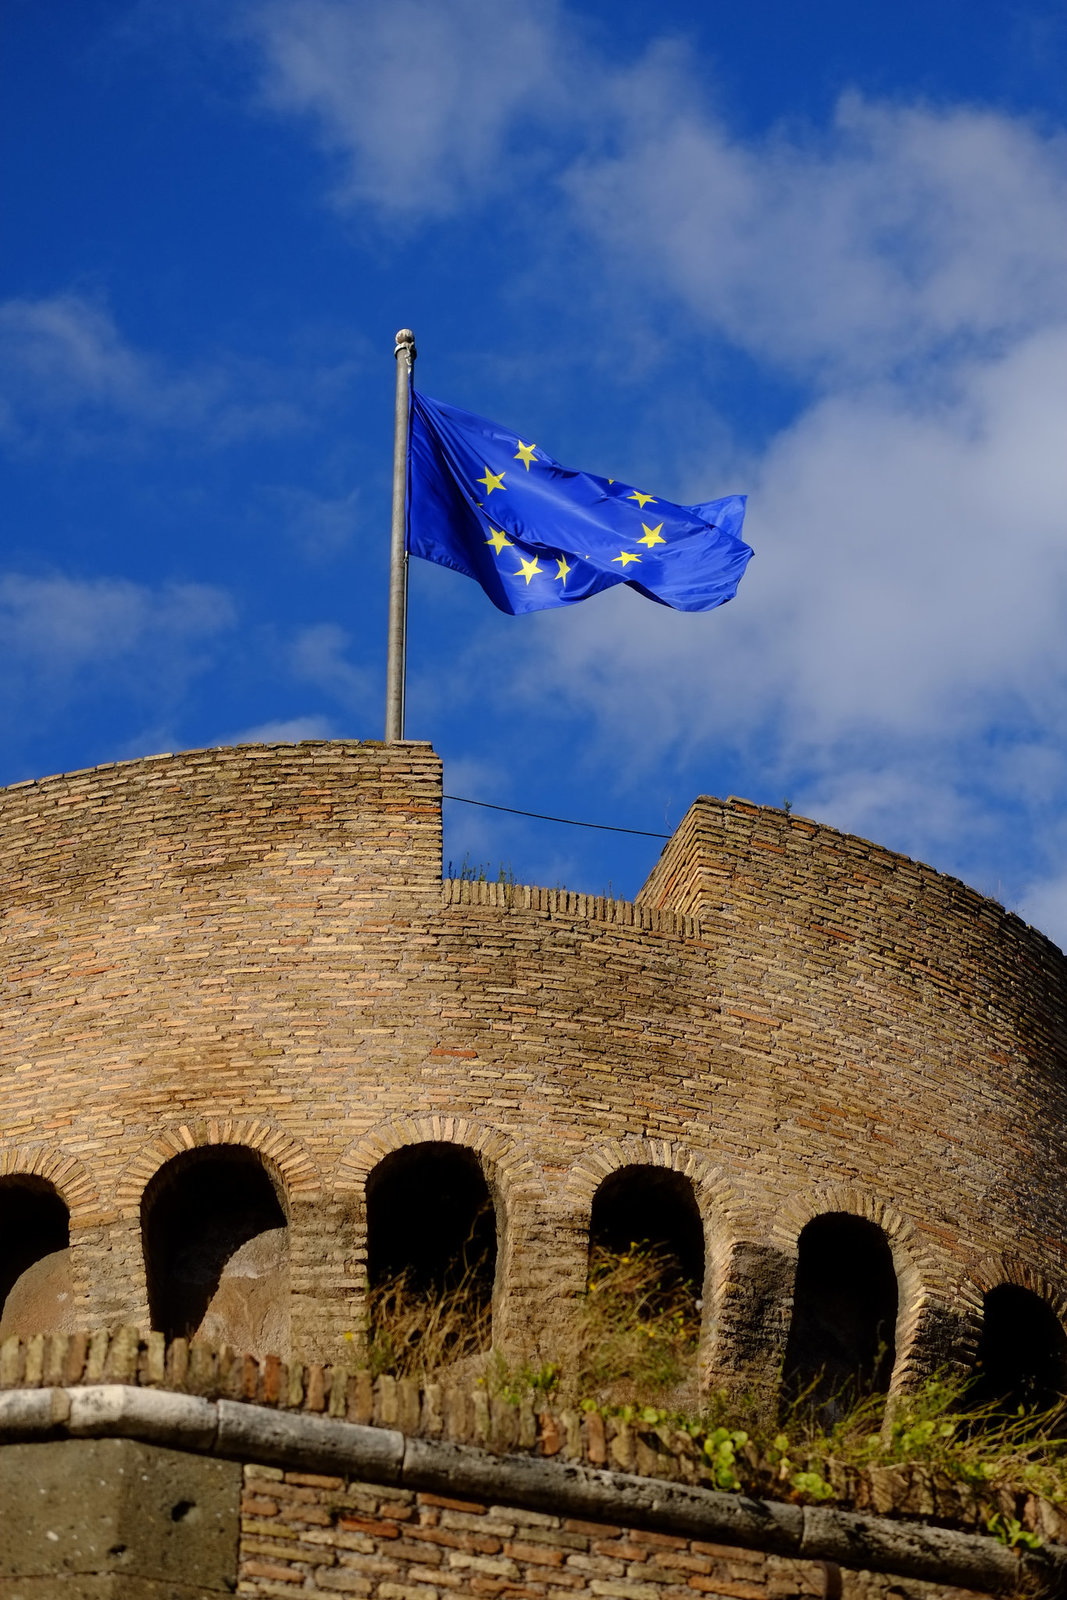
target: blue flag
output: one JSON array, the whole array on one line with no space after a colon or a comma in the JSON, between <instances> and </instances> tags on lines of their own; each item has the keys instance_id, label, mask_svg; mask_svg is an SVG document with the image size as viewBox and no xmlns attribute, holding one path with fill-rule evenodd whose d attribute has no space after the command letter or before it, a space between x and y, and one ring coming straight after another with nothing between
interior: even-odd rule
<instances>
[{"instance_id":1,"label":"blue flag","mask_svg":"<svg viewBox=\"0 0 1067 1600\"><path fill-rule=\"evenodd\" d=\"M654 601L684 611L707 611L733 598L752 551L740 538L746 498L738 495L696 506L679 506L614 480L565 469L538 446L485 419L413 392L409 454L408 551L475 579L498 608L512 615L574 603L622 582Z\"/></svg>"}]
</instances>

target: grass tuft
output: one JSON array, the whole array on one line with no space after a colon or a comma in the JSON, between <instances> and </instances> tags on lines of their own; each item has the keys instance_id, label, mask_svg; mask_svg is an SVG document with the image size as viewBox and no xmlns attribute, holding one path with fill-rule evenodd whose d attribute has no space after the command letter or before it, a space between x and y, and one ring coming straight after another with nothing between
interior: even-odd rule
<instances>
[{"instance_id":1,"label":"grass tuft","mask_svg":"<svg viewBox=\"0 0 1067 1600\"><path fill-rule=\"evenodd\" d=\"M389 1375L424 1379L444 1369L486 1354L491 1341L491 1302L475 1269L470 1269L452 1286L436 1292L416 1290L407 1274L402 1273L383 1282L371 1291L368 1363L372 1376Z\"/></svg>"},{"instance_id":2,"label":"grass tuft","mask_svg":"<svg viewBox=\"0 0 1067 1600\"><path fill-rule=\"evenodd\" d=\"M681 1403L696 1396L696 1362L701 1316L694 1286L680 1278L673 1257L636 1244L625 1251L596 1250L592 1255L587 1287L576 1316L574 1347L558 1356L562 1383L580 1397L608 1403Z\"/></svg>"},{"instance_id":3,"label":"grass tuft","mask_svg":"<svg viewBox=\"0 0 1067 1600\"><path fill-rule=\"evenodd\" d=\"M1067 1505L1067 1407L1007 1414L994 1405L976 1406L967 1380L943 1375L931 1378L888 1406L882 1393L813 1407L810 1394L799 1394L781 1411L762 1392L698 1390L699 1307L693 1285L682 1280L673 1259L636 1245L625 1252L598 1251L592 1258L587 1289L570 1321L571 1343L538 1365L509 1365L490 1351L491 1307L483 1278L468 1270L451 1289L417 1293L403 1274L371 1292L370 1372L425 1380L453 1374L484 1383L490 1392L514 1403L530 1399L538 1409L551 1402L618 1418L656 1434L700 1459L705 1479L726 1490L808 1502L854 1498L859 1478L876 1468L925 1469L931 1481L956 1486L980 1505L995 1507L998 1493L1041 1496L1056 1505ZM1033 1540L1006 1512L989 1511L989 1529L1015 1545Z\"/></svg>"}]
</instances>

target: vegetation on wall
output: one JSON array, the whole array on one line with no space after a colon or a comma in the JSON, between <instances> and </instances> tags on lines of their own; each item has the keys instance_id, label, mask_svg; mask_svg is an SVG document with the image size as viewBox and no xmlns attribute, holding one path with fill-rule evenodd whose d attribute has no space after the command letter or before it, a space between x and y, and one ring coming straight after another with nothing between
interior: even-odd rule
<instances>
[{"instance_id":1,"label":"vegetation on wall","mask_svg":"<svg viewBox=\"0 0 1067 1600\"><path fill-rule=\"evenodd\" d=\"M887 1406L884 1393L850 1394L828 1408L822 1380L782 1401L737 1389L700 1393L697 1376L699 1309L693 1284L677 1276L660 1252L637 1248L595 1251L572 1342L549 1362L515 1367L486 1352L490 1310L468 1277L438 1296L421 1294L399 1275L374 1291L369 1359L372 1372L429 1381L460 1364L492 1394L516 1404L529 1401L618 1419L698 1452L710 1481L722 1490L808 1502L858 1500L861 1481L883 1472L918 1472L932 1483L948 1483L987 1506L988 1529L1009 1544L1036 1548L1041 1540L1012 1514L1019 1495L1033 1495L1067 1506L1067 1418L1062 1407L1011 1410L982 1395L974 1380L937 1375Z\"/></svg>"}]
</instances>

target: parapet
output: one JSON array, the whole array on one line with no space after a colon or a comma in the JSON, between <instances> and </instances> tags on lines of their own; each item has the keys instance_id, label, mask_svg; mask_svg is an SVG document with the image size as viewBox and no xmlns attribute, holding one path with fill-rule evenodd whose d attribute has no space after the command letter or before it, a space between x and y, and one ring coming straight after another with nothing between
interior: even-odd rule
<instances>
[{"instance_id":1,"label":"parapet","mask_svg":"<svg viewBox=\"0 0 1067 1600\"><path fill-rule=\"evenodd\" d=\"M428 744L413 741L392 745L339 741L233 747L162 755L28 782L0 791L0 883L8 909L77 901L90 914L101 911L100 896L129 905L139 899L146 923L165 901L201 894L252 907L257 883L284 879L295 898L314 881L343 880L358 898L385 892L391 899L438 888L441 871L441 763Z\"/></svg>"},{"instance_id":2,"label":"parapet","mask_svg":"<svg viewBox=\"0 0 1067 1600\"><path fill-rule=\"evenodd\" d=\"M990 986L999 990L998 1002L1016 1000L1014 1022L1026 1032L1040 1031L1045 1059L1067 1066L1067 959L1052 941L999 904L953 877L869 841L800 816L740 799L700 796L692 804L636 898L638 905L697 919L705 931L737 954L758 949L778 975L805 961L821 974L830 968L904 980L950 996L954 1006L987 1008Z\"/></svg>"},{"instance_id":3,"label":"parapet","mask_svg":"<svg viewBox=\"0 0 1067 1600\"><path fill-rule=\"evenodd\" d=\"M781 1481L780 1457L741 1465L754 1481L725 1493L705 1441L660 1412L562 1408L543 1397L512 1398L460 1383L432 1384L242 1358L232 1350L140 1339L132 1327L104 1337L6 1342L0 1355L0 1582L11 1593L171 1596L179 1593L262 1596L304 1592L433 1597L446 1593L645 1597L736 1596L806 1600L888 1600L917 1593L929 1600L976 1600L977 1595L1063 1594L1067 1575L1067 1517L1037 1490L977 1489L923 1463L861 1470L830 1460L820 1494ZM1014 1546L988 1532L1012 1527Z\"/></svg>"}]
</instances>

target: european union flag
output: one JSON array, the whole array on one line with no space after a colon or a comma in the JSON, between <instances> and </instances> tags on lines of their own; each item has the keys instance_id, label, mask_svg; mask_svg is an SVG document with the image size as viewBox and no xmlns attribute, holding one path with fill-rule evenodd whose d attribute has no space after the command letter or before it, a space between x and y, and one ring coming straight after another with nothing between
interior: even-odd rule
<instances>
[{"instance_id":1,"label":"european union flag","mask_svg":"<svg viewBox=\"0 0 1067 1600\"><path fill-rule=\"evenodd\" d=\"M740 538L746 497L734 496L700 505L678 506L611 479L565 469L538 446L485 419L413 392L409 454L408 551L475 579L498 608L512 615L571 604L622 582L654 601L684 611L708 611L732 598L753 551Z\"/></svg>"}]
</instances>

